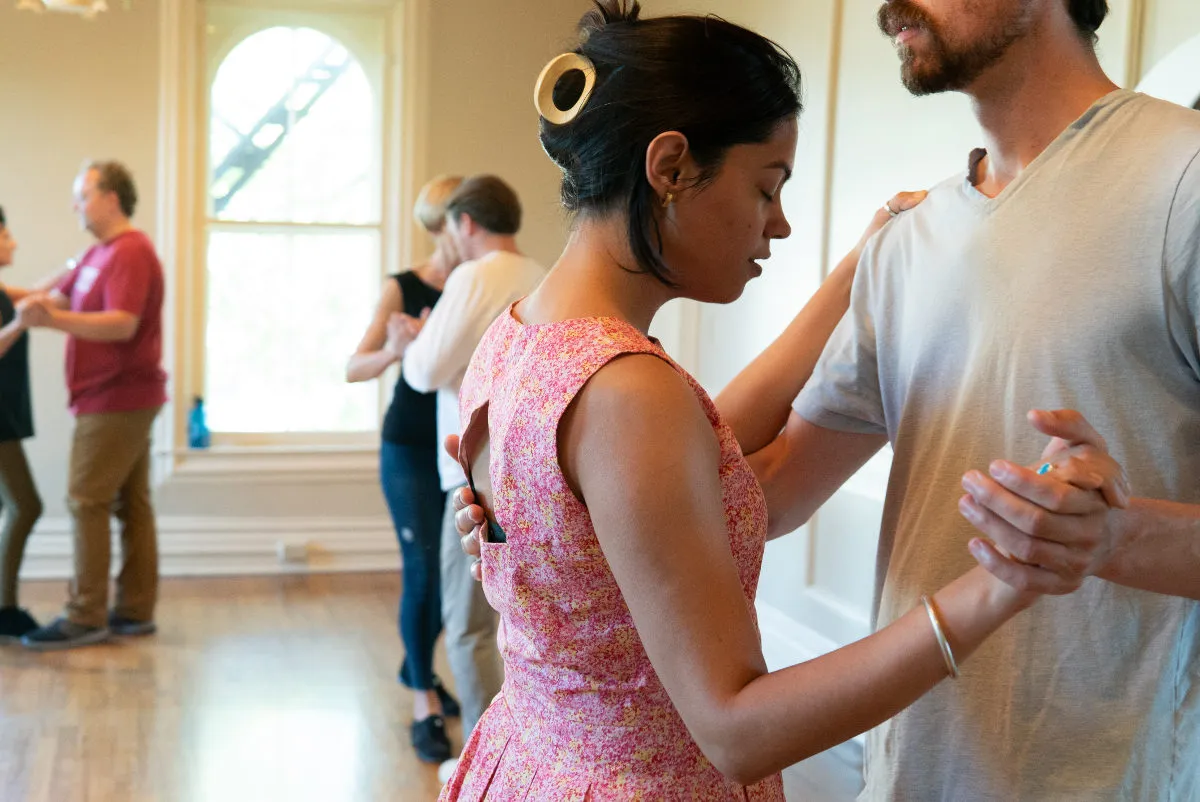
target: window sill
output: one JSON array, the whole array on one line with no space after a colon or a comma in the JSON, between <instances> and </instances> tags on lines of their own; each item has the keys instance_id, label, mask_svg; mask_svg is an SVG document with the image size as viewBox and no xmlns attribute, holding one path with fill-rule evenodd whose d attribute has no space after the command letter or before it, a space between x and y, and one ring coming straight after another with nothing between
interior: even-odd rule
<instances>
[{"instance_id":1,"label":"window sill","mask_svg":"<svg viewBox=\"0 0 1200 802\"><path fill-rule=\"evenodd\" d=\"M224 445L205 449L179 449L163 452L159 455L168 458L173 467L167 480L172 483L217 483L231 480L240 483L290 483L358 484L364 481L376 482L378 474L378 445L307 445L238 446Z\"/></svg>"}]
</instances>

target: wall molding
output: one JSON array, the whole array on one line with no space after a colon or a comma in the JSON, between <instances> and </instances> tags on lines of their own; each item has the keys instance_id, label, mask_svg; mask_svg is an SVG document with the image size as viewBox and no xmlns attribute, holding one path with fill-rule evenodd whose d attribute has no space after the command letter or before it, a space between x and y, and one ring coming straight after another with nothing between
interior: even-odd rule
<instances>
[{"instance_id":1,"label":"wall molding","mask_svg":"<svg viewBox=\"0 0 1200 802\"><path fill-rule=\"evenodd\" d=\"M842 65L843 35L845 24L845 0L834 0L829 67L828 97L826 104L826 122L824 150L825 156L824 173L822 177L822 193L820 259L820 276L822 283L833 269L832 260L833 209L839 107Z\"/></svg>"},{"instance_id":2,"label":"wall molding","mask_svg":"<svg viewBox=\"0 0 1200 802\"><path fill-rule=\"evenodd\" d=\"M194 280L196 237L195 219L197 126L196 105L198 49L200 45L197 0L162 0L159 7L158 182L157 226L155 240L167 277L163 309L163 354L172 389L187 385L192 365L186 360L183 349L190 341L187 325L191 308L196 302ZM155 423L153 439L158 448L169 453L184 430L186 404L177 404L171 391L170 398ZM158 452L152 460L152 476L156 483L166 480L173 468L172 460Z\"/></svg>"},{"instance_id":3,"label":"wall molding","mask_svg":"<svg viewBox=\"0 0 1200 802\"><path fill-rule=\"evenodd\" d=\"M310 448L220 448L175 452L173 471L168 481L173 486L205 484L255 485L284 483L288 485L370 484L379 481L379 449L377 445L367 448L346 447Z\"/></svg>"},{"instance_id":4,"label":"wall molding","mask_svg":"<svg viewBox=\"0 0 1200 802\"><path fill-rule=\"evenodd\" d=\"M1127 55L1125 69L1125 80L1123 85L1127 88L1134 88L1142 79L1146 68L1145 57L1148 5L1147 0L1130 0L1129 19L1127 34Z\"/></svg>"},{"instance_id":5,"label":"wall molding","mask_svg":"<svg viewBox=\"0 0 1200 802\"><path fill-rule=\"evenodd\" d=\"M182 577L397 571L400 565L399 551L392 523L386 516L311 518L162 516L158 519L160 571L163 576ZM73 572L72 526L69 517L42 519L29 541L21 573L22 579L67 579ZM119 569L119 536L114 522L113 574Z\"/></svg>"}]
</instances>

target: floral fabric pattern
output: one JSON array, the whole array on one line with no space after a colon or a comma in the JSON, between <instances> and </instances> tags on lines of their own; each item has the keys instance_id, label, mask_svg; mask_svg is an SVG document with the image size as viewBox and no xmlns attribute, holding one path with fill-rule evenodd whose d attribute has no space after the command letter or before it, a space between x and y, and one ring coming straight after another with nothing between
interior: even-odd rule
<instances>
[{"instance_id":1,"label":"floral fabric pattern","mask_svg":"<svg viewBox=\"0 0 1200 802\"><path fill-rule=\"evenodd\" d=\"M692 386L720 441L720 475L730 545L751 615L764 551L767 516L764 496L733 434L699 384L669 358L658 344L624 321L606 318L578 319L543 325L522 325L509 310L492 325L475 354L460 393L462 421L485 405L491 446L492 508L508 540L482 545L484 593L501 618L498 642L505 664L506 682L466 743L456 774L440 794L443 801L474 800L784 800L779 775L747 788L721 776L695 744L649 661L619 588L602 553L588 511L568 486L557 462L557 432L561 416L589 379L609 361L627 354L652 354L670 363Z\"/></svg>"}]
</instances>

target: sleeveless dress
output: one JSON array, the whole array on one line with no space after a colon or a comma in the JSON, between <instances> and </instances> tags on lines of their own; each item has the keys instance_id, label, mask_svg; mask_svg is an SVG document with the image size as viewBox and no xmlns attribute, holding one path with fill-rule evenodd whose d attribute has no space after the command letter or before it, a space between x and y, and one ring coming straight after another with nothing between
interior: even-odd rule
<instances>
[{"instance_id":1,"label":"sleeveless dress","mask_svg":"<svg viewBox=\"0 0 1200 802\"><path fill-rule=\"evenodd\" d=\"M597 539L588 511L569 488L557 462L557 430L563 413L588 380L609 361L624 354L652 354L671 364L692 386L720 441L720 480L731 549L751 615L765 546L767 514L764 496L733 435L702 388L654 342L625 321L608 318L573 319L539 326L517 322L510 307L490 328L474 355L459 396L464 427L478 410L488 418L493 513L507 540L482 545L483 589L501 619L498 641L505 665L505 683L465 746L455 774L443 790L440 800L665 800L784 800L779 775L747 788L728 780L702 755L655 673Z\"/></svg>"}]
</instances>

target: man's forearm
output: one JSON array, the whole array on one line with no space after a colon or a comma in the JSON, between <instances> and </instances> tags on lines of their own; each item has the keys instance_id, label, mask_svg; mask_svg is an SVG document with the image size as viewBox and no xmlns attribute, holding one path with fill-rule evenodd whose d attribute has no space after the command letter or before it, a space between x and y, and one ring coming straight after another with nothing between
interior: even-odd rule
<instances>
[{"instance_id":1,"label":"man's forearm","mask_svg":"<svg viewBox=\"0 0 1200 802\"><path fill-rule=\"evenodd\" d=\"M57 311L52 314L48 326L83 340L102 342L122 342L130 340L136 332L139 320L129 313L120 311L92 312L79 312Z\"/></svg>"},{"instance_id":2,"label":"man's forearm","mask_svg":"<svg viewBox=\"0 0 1200 802\"><path fill-rule=\"evenodd\" d=\"M1164 501L1137 498L1132 501L1128 509L1112 513L1119 531L1118 546L1111 559L1099 576L1115 583L1143 590L1200 600L1200 506Z\"/></svg>"},{"instance_id":3,"label":"man's forearm","mask_svg":"<svg viewBox=\"0 0 1200 802\"><path fill-rule=\"evenodd\" d=\"M426 393L452 386L455 379L469 364L472 351L460 348L459 343L452 338L427 336L424 329L405 351L401 363L401 370L406 382L416 391Z\"/></svg>"},{"instance_id":4,"label":"man's forearm","mask_svg":"<svg viewBox=\"0 0 1200 802\"><path fill-rule=\"evenodd\" d=\"M404 353L404 357L400 360L402 374L406 382L416 391L426 393L435 391L439 386L435 383L437 363L433 354L429 353L425 343L419 337L410 344Z\"/></svg>"}]
</instances>

